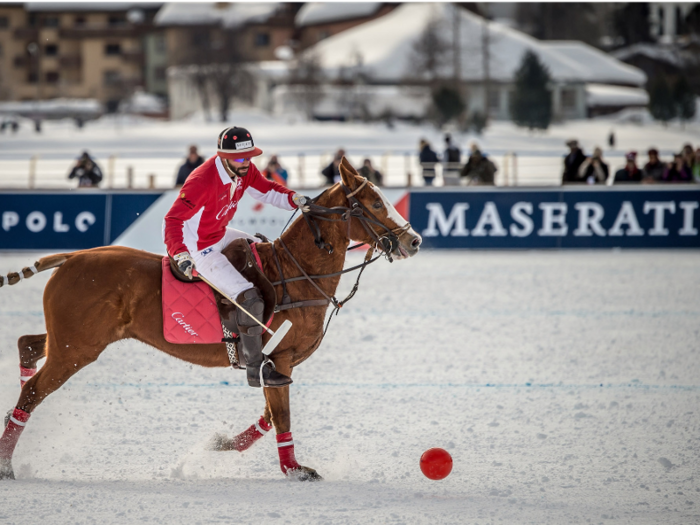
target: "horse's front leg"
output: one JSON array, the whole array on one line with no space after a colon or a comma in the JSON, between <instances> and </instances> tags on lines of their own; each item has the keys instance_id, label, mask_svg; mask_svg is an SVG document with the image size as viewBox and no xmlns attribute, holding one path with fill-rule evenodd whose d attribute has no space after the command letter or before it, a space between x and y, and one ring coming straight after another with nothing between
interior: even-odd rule
<instances>
[{"instance_id":1,"label":"horse's front leg","mask_svg":"<svg viewBox=\"0 0 700 525\"><path fill-rule=\"evenodd\" d=\"M267 404L265 414L266 419L270 418L275 428L281 470L289 478L301 481L319 481L323 479L314 469L300 465L295 458L294 442L292 438L289 401L289 385L281 388L264 388ZM281 371L287 375L291 375L285 371Z\"/></svg>"}]
</instances>

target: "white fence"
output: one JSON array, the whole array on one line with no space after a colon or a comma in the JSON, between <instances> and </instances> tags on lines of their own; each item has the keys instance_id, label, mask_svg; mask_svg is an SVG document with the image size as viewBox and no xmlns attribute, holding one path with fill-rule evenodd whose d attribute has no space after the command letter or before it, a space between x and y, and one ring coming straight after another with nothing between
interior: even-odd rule
<instances>
[{"instance_id":1,"label":"white fence","mask_svg":"<svg viewBox=\"0 0 700 525\"><path fill-rule=\"evenodd\" d=\"M183 162L182 158L132 158L113 155L95 159L103 171L104 177L100 187L105 188L163 189L173 187L178 169ZM29 159L19 160L0 160L0 189L68 189L77 187L77 181L67 178L76 160L69 159L43 159L39 154ZM495 179L496 186L556 186L561 184L562 156L529 155L508 154L490 156L498 168ZM387 152L381 155L370 155L373 166L384 174L384 186L403 187L424 185L417 154ZM289 174L289 186L296 188L316 188L326 184L320 171L332 161L332 152L319 155L278 155L279 161ZM624 165L624 156L620 155L607 157L612 177L615 170ZM365 157L350 154L348 158L353 165L359 168ZM437 164L435 186L443 186L442 166ZM270 157L264 156L256 159L255 163L262 171Z\"/></svg>"}]
</instances>

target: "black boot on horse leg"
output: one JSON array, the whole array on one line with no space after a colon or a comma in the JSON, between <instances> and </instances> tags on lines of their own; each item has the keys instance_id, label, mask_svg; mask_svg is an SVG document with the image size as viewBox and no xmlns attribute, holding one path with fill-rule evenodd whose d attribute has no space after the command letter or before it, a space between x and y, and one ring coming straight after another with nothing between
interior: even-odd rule
<instances>
[{"instance_id":1,"label":"black boot on horse leg","mask_svg":"<svg viewBox=\"0 0 700 525\"><path fill-rule=\"evenodd\" d=\"M253 387L282 387L292 383L292 379L276 371L273 363L268 359L264 360L262 338L263 328L239 308L236 318L239 330L241 348L246 364L248 384ZM262 323L264 304L260 291L256 288L252 288L241 293L236 300L239 305Z\"/></svg>"}]
</instances>

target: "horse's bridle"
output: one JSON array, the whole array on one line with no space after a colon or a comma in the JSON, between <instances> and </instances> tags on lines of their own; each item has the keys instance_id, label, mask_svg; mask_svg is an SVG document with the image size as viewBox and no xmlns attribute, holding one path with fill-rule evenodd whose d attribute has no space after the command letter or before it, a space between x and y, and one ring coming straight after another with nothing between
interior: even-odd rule
<instances>
[{"instance_id":1,"label":"horse's bridle","mask_svg":"<svg viewBox=\"0 0 700 525\"><path fill-rule=\"evenodd\" d=\"M303 276L285 279L273 243L272 248L273 254L281 280L271 284L283 286L283 298L288 298L286 290L286 283L301 280L308 280L326 300L326 304L333 303L336 315L340 308L355 295L358 288L361 275L366 267L377 260L383 254L390 262L394 262L391 254L399 245L399 236L410 229L410 223L391 229L378 220L375 215L362 204L356 197L368 182L366 178L354 191L339 182L351 207L335 206L330 208L318 205L316 201L327 191L331 190L334 186L330 187L306 204L307 210L302 210L302 214L310 229L317 247L326 250L329 255L333 253L333 247L322 238L319 225L316 221L322 220L332 222L348 221L348 241L350 238L351 218L358 219L365 230L374 241L368 250L363 263L331 274L309 276L293 255L280 236L278 240L287 255L301 272ZM328 296L318 285L314 280L332 277L347 273L360 268L355 284L349 294L344 300L339 301L333 296ZM316 307L318 300L296 302L299 307L305 304ZM372 224L383 228L384 232L377 233ZM333 316L332 312L324 330L324 335ZM373 252L379 248L381 252L378 256L372 257ZM351 250L366 244L361 243L347 249ZM331 218L335 215L340 215L340 218ZM283 304L280 309L285 309L283 300Z\"/></svg>"},{"instance_id":2,"label":"horse's bridle","mask_svg":"<svg viewBox=\"0 0 700 525\"><path fill-rule=\"evenodd\" d=\"M372 247L381 250L389 261L394 262L391 254L399 245L399 236L410 229L410 224L391 229L377 219L375 215L355 197L364 187L369 182L366 178L356 189L351 191L344 183L339 183L345 193L350 207L337 206L330 208L317 205L316 202L325 192L314 198L308 206L308 211L301 211L313 235L316 246L320 249L326 249L329 254L333 253L333 247L324 241L321 235L320 228L315 220L323 220L332 222L347 221L348 227L348 239L350 239L351 218L358 219L365 230L373 240ZM378 226L385 231L378 233L371 225ZM331 215L340 215L340 219L332 219ZM351 249L366 243L362 243L349 249Z\"/></svg>"}]
</instances>

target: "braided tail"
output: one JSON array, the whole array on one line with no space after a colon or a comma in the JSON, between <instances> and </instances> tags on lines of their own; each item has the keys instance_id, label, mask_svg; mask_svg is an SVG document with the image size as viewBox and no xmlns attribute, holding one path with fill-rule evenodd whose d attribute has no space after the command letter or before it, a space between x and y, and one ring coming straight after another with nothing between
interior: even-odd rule
<instances>
[{"instance_id":1,"label":"braided tail","mask_svg":"<svg viewBox=\"0 0 700 525\"><path fill-rule=\"evenodd\" d=\"M20 272L13 272L6 275L8 276L0 275L0 287L7 285L14 285L26 278L30 278L35 274L46 270L59 267L67 261L71 254L57 254L42 258L36 262L31 266L23 268Z\"/></svg>"}]
</instances>

